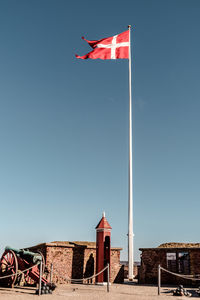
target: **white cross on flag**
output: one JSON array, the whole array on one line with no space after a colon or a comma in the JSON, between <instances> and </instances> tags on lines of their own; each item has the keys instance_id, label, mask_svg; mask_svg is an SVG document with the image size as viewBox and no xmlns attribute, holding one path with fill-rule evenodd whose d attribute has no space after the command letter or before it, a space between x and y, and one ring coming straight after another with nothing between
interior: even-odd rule
<instances>
[{"instance_id":1,"label":"white cross on flag","mask_svg":"<svg viewBox=\"0 0 200 300\"><path fill-rule=\"evenodd\" d=\"M89 59L87 58L94 59L104 59L102 60L109 59L128 59L129 57L129 48L130 44L129 39L129 30L119 34L112 37L106 38L99 40L90 41L85 39L82 37L94 50L83 56L80 56L76 55L77 58L82 59Z\"/></svg>"}]
</instances>

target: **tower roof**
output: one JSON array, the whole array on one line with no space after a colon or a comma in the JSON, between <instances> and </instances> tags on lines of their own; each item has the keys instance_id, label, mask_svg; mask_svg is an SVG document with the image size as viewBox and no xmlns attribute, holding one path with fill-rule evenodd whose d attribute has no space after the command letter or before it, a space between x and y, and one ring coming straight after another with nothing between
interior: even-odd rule
<instances>
[{"instance_id":1,"label":"tower roof","mask_svg":"<svg viewBox=\"0 0 200 300\"><path fill-rule=\"evenodd\" d=\"M100 221L96 227L96 229L112 229L112 228L108 222L105 216L105 212L103 215L103 216Z\"/></svg>"}]
</instances>

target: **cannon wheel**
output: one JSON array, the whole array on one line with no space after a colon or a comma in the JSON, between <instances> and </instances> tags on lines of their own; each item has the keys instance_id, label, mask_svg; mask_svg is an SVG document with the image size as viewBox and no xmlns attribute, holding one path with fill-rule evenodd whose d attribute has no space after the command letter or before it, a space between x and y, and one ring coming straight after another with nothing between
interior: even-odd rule
<instances>
[{"instance_id":1,"label":"cannon wheel","mask_svg":"<svg viewBox=\"0 0 200 300\"><path fill-rule=\"evenodd\" d=\"M0 265L0 277L11 275L13 276L11 276L6 278L0 279L0 285L2 285L8 287L13 287L16 281L17 277L18 267L18 263L16 254L11 250L6 250L3 254L1 258Z\"/></svg>"}]
</instances>

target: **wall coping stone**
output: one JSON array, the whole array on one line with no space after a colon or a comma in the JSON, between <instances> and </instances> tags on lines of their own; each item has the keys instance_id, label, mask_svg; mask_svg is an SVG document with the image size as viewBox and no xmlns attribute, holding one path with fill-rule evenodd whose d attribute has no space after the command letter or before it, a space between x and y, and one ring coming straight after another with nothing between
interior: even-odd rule
<instances>
[{"instance_id":1,"label":"wall coping stone","mask_svg":"<svg viewBox=\"0 0 200 300\"><path fill-rule=\"evenodd\" d=\"M186 250L200 250L200 247L167 247L169 248L163 247L164 248L158 247L160 248L139 248L140 251L150 250L159 251L163 250L168 251L183 250L183 251Z\"/></svg>"},{"instance_id":2,"label":"wall coping stone","mask_svg":"<svg viewBox=\"0 0 200 300\"><path fill-rule=\"evenodd\" d=\"M65 241L56 241L52 242L42 243L34 246L28 247L26 248L31 249L41 247L60 247L67 248L82 247L86 249L95 249L96 251L96 242L90 242L82 241L84 242L78 241L73 242ZM111 247L111 250L116 250L120 251L124 248L118 247Z\"/></svg>"}]
</instances>

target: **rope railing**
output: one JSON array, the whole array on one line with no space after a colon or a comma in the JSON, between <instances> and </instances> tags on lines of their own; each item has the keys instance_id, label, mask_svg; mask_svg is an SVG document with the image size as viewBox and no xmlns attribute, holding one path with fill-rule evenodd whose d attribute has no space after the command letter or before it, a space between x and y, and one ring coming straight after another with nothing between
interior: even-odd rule
<instances>
[{"instance_id":1,"label":"rope railing","mask_svg":"<svg viewBox=\"0 0 200 300\"><path fill-rule=\"evenodd\" d=\"M196 281L200 281L200 277L199 278L193 277L192 277L193 275L187 275L183 274L183 275L173 272L170 271L164 268L159 265L158 266L158 295L160 295L161 285L161 270L163 270L163 271L172 275L175 276L188 280ZM196 276L200 276L200 275L198 274L195 275Z\"/></svg>"},{"instance_id":2,"label":"rope railing","mask_svg":"<svg viewBox=\"0 0 200 300\"><path fill-rule=\"evenodd\" d=\"M183 275L176 273L170 271L162 267L160 267L160 269L166 272L175 276L180 277L186 279L197 281L200 281L200 278L191 277L194 275ZM199 274L195 275L198 276L199 276Z\"/></svg>"},{"instance_id":3,"label":"rope railing","mask_svg":"<svg viewBox=\"0 0 200 300\"><path fill-rule=\"evenodd\" d=\"M104 268L99 272L91 276L86 278L85 277L78 279L73 278L75 279L72 278L66 278L67 281L72 281L70 282L75 281L73 282L77 281L80 282L78 281L88 280L92 279L104 272L105 270L109 268L108 264L105 268Z\"/></svg>"},{"instance_id":4,"label":"rope railing","mask_svg":"<svg viewBox=\"0 0 200 300\"><path fill-rule=\"evenodd\" d=\"M92 279L96 277L102 273L106 270L107 270L107 292L109 292L109 264L105 267L99 272L89 277L84 277L79 279L71 278L67 278L62 276L62 278L66 280L66 281L70 281L75 283L78 282ZM40 285L39 283L40 289L39 296L41 293L41 281L42 267L42 263L40 262L36 264L22 271L20 270L15 273L8 275L2 276L1 275L0 280L3 279L15 276L17 275L18 276L30 270L36 266L40 265Z\"/></svg>"},{"instance_id":5,"label":"rope railing","mask_svg":"<svg viewBox=\"0 0 200 300\"><path fill-rule=\"evenodd\" d=\"M110 279L110 269L109 264L105 267L99 272L89 277L84 278L86 277L84 277L79 279L67 278L63 276L59 276L59 277L63 277L61 278L72 283L77 283L82 281L86 281L92 279L96 277L102 273L106 270L107 270L107 292L109 292L110 288L109 289Z\"/></svg>"},{"instance_id":6,"label":"rope railing","mask_svg":"<svg viewBox=\"0 0 200 300\"><path fill-rule=\"evenodd\" d=\"M17 272L9 275L3 276L0 277L0 280L6 278L12 277L18 275L19 275L26 272L27 271L40 264L41 263L38 263L22 271L20 270Z\"/></svg>"},{"instance_id":7,"label":"rope railing","mask_svg":"<svg viewBox=\"0 0 200 300\"><path fill-rule=\"evenodd\" d=\"M68 281L76 281L89 280L94 278L102 273L107 269L110 267L108 265L99 272L91 276L86 278L84 277L79 279L67 278L63 277L63 279L66 279ZM36 266L40 264L41 263L38 263L22 271L20 270L17 272L9 275L3 276L0 277L0 280L6 278L12 277L18 275L19 275L26 272L30 270Z\"/></svg>"}]
</instances>

